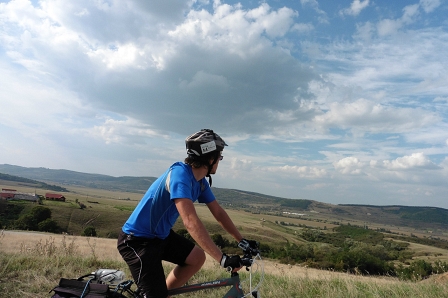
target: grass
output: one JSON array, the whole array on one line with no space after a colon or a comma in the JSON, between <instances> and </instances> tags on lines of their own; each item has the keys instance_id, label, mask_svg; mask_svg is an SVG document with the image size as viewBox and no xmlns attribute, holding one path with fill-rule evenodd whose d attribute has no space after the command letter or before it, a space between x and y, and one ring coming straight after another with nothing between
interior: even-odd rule
<instances>
[{"instance_id":1,"label":"grass","mask_svg":"<svg viewBox=\"0 0 448 298\"><path fill-rule=\"evenodd\" d=\"M109 239L91 238L37 233L2 231L0 235L0 297L49 297L51 289L56 285L61 277L75 278L94 271L100 268L111 268L123 270L129 276L129 272L126 265L119 255L115 247L115 240ZM293 297L369 297L373 298L388 297L447 297L448 289L448 275L442 275L420 282L407 282L388 277L379 277L359 276L280 264L270 261L265 261L265 270L266 274L261 291L262 297L276 298ZM215 262L207 260L206 264L190 282L194 283L228 276ZM221 297L227 289L219 289L194 293L178 297ZM167 270L173 268L167 265Z\"/></svg>"}]
</instances>

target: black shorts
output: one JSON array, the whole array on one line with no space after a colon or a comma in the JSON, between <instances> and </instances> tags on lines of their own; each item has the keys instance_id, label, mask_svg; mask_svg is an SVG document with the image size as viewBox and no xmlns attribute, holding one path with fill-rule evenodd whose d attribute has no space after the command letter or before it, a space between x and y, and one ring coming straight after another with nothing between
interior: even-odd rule
<instances>
[{"instance_id":1,"label":"black shorts","mask_svg":"<svg viewBox=\"0 0 448 298\"><path fill-rule=\"evenodd\" d=\"M184 265L186 259L193 249L195 244L171 230L169 236L165 239L156 238L152 239L136 237L121 232L118 238L117 247L119 252L128 265L134 280L137 285L148 298L167 298L167 290L164 271L162 264L162 260L167 261L182 266Z\"/></svg>"}]
</instances>

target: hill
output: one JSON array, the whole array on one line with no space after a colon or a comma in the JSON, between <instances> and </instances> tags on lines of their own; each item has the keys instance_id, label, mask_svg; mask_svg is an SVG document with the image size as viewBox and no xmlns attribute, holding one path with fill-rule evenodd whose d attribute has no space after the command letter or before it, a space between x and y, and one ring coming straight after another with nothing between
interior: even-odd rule
<instances>
[{"instance_id":1,"label":"hill","mask_svg":"<svg viewBox=\"0 0 448 298\"><path fill-rule=\"evenodd\" d=\"M8 174L50 183L57 183L63 185L83 186L88 188L135 192L144 193L150 184L155 181L156 178L152 177L116 177L98 174L91 174L61 169L35 168L30 168L4 164L0 166L0 173Z\"/></svg>"},{"instance_id":2,"label":"hill","mask_svg":"<svg viewBox=\"0 0 448 298\"><path fill-rule=\"evenodd\" d=\"M50 185L46 183L34 180L16 176L5 174L0 173L0 180L11 182L16 182L23 185L31 186L37 188L45 189L50 190L61 192L66 192L69 191L65 188L60 186L54 185Z\"/></svg>"},{"instance_id":3,"label":"hill","mask_svg":"<svg viewBox=\"0 0 448 298\"><path fill-rule=\"evenodd\" d=\"M415 261L421 261L416 266L425 267L425 274L437 267L427 266L445 266L448 255L448 247L447 226L444 221L447 210L427 207L349 205L335 205L307 200L294 200L234 189L213 188L215 194L230 216L239 230L262 243L262 249L268 257L287 264L301 264L315 268L331 268L337 271L359 270L371 274L379 274L410 275L410 270L403 271L400 266L410 264ZM124 181L120 185L107 189L93 188L79 185L83 183L96 183L103 186L120 178L61 170L57 170L60 176L58 181L69 181L75 177L79 183L63 185L69 191L64 194L66 201L43 200L43 205L22 201L8 201L0 200L0 227L35 230L36 222L38 230L63 232L75 235L81 235L94 230L96 236L116 239L119 230L137 204L142 194L131 191L133 180L141 181L141 177L126 177L130 183ZM220 245L230 253L235 253L228 235L221 236L222 228L214 219L207 207L202 204L197 204L197 212L210 234L220 241ZM7 174L13 181L0 181L0 187L10 188L8 183L19 183L17 191L30 191L29 186L40 181ZM42 210L51 210L51 221L37 221L36 215ZM179 219L173 229L181 234L187 231ZM70 179L63 177L64 173L71 175ZM22 188L22 184L27 184L28 188ZM50 175L52 170L44 169Z\"/></svg>"},{"instance_id":4,"label":"hill","mask_svg":"<svg viewBox=\"0 0 448 298\"><path fill-rule=\"evenodd\" d=\"M338 223L343 222L364 225L375 225L380 229L390 229L394 227L411 227L426 233L430 232L434 236L445 232L438 233L433 231L448 229L448 209L429 207L395 206L353 205L336 205L308 200L281 198L248 191L232 189L213 188L214 193L221 203L227 207L247 211L253 213L260 213L275 214L290 217L299 217ZM5 173L11 179L12 175L17 176L15 180L26 179L35 179L28 181L45 188L50 189L48 183L55 183L65 188L69 186L82 187L93 189L143 194L151 183L155 182L156 177L116 177L98 174L91 174L59 169L37 168L30 168L4 164L0 168L0 173Z\"/></svg>"}]
</instances>

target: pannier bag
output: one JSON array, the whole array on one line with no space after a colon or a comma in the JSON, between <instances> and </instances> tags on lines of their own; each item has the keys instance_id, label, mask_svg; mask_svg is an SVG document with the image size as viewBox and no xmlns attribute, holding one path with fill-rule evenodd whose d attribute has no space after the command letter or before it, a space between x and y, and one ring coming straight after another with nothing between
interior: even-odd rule
<instances>
[{"instance_id":1,"label":"pannier bag","mask_svg":"<svg viewBox=\"0 0 448 298\"><path fill-rule=\"evenodd\" d=\"M95 283L90 280L86 281L82 281L73 279L69 279L61 278L58 285L52 290L55 294L51 298L95 298L112 297L112 296L109 290L109 286L105 284L101 284Z\"/></svg>"}]
</instances>

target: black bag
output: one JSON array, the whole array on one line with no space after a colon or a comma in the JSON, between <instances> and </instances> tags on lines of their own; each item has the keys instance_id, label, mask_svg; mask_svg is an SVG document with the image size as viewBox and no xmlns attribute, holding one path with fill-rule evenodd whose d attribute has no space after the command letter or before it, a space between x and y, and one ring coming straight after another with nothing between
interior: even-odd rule
<instances>
[{"instance_id":1,"label":"black bag","mask_svg":"<svg viewBox=\"0 0 448 298\"><path fill-rule=\"evenodd\" d=\"M52 291L56 292L51 298L97 298L112 297L109 290L109 286L105 284L94 283L89 280L85 281L70 279L61 278L58 286L56 286Z\"/></svg>"}]
</instances>

